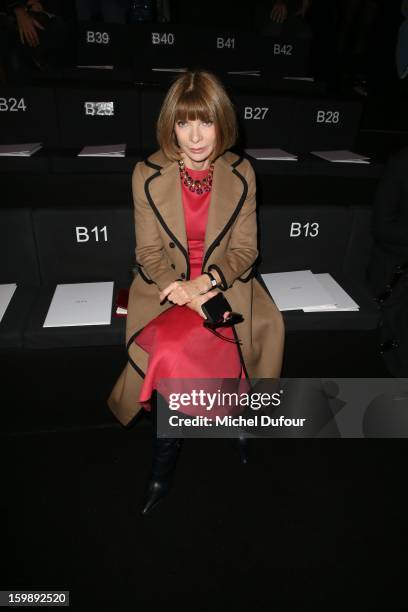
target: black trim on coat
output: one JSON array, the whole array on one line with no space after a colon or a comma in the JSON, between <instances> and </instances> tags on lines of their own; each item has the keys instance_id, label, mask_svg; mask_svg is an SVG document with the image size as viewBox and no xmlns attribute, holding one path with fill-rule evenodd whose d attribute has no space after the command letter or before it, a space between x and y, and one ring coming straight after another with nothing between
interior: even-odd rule
<instances>
[{"instance_id":1,"label":"black trim on coat","mask_svg":"<svg viewBox=\"0 0 408 612\"><path fill-rule=\"evenodd\" d=\"M245 158L242 156L231 165L234 168L233 173L239 177L243 183L244 187L243 193L234 213L227 224L224 229L208 249L207 253L210 254L215 247L215 243L222 239L223 235L227 231L234 221L242 207L247 195L248 189L248 184L244 176L235 169ZM249 379L249 375L245 363L238 336L235 325L233 325L232 328L244 374L247 380ZM218 266L215 264L210 264L209 270L213 268L217 270L224 284L228 288L225 278ZM244 280L238 277L241 282L246 282L254 276L255 265L252 268L252 273ZM208 261L208 255L205 260Z\"/></svg>"},{"instance_id":2,"label":"black trim on coat","mask_svg":"<svg viewBox=\"0 0 408 612\"><path fill-rule=\"evenodd\" d=\"M132 343L137 335L140 334L143 329L144 328L141 328L130 337L128 341L126 346L128 355L128 360L132 366L142 378L145 378L145 374L133 360L130 356L129 353L129 348Z\"/></svg>"},{"instance_id":3,"label":"black trim on coat","mask_svg":"<svg viewBox=\"0 0 408 612\"><path fill-rule=\"evenodd\" d=\"M250 272L246 278L239 277L236 279L243 283L245 283L247 282L256 276L256 267L257 266L253 265Z\"/></svg>"},{"instance_id":4,"label":"black trim on coat","mask_svg":"<svg viewBox=\"0 0 408 612\"><path fill-rule=\"evenodd\" d=\"M223 291L227 290L228 289L228 285L226 281L225 277L221 270L217 264L211 264L208 268L209 273L212 269L215 269L218 273L221 279L221 286L218 287Z\"/></svg>"},{"instance_id":5,"label":"black trim on coat","mask_svg":"<svg viewBox=\"0 0 408 612\"><path fill-rule=\"evenodd\" d=\"M160 166L151 162L147 159L145 159L144 162L146 165L156 170L160 171L162 168L162 166Z\"/></svg>"},{"instance_id":6,"label":"black trim on coat","mask_svg":"<svg viewBox=\"0 0 408 612\"><path fill-rule=\"evenodd\" d=\"M227 223L219 234L208 248L205 255L202 265L201 273L203 273L206 264L212 252L218 244L222 239L236 219L244 203L247 196L248 190L248 184L244 176L235 169L235 167L237 165L241 162L243 158L241 158L232 165L234 169L232 172L242 181L243 185L243 192L234 212Z\"/></svg>"},{"instance_id":7,"label":"black trim on coat","mask_svg":"<svg viewBox=\"0 0 408 612\"><path fill-rule=\"evenodd\" d=\"M257 280L260 285L267 295L272 302L277 306L275 301L269 291L263 279L261 274L257 271L255 276L255 280Z\"/></svg>"},{"instance_id":8,"label":"black trim on coat","mask_svg":"<svg viewBox=\"0 0 408 612\"><path fill-rule=\"evenodd\" d=\"M132 335L129 339L126 346L127 349L128 359L132 366L142 378L145 378L145 374L137 364L133 361L129 355L129 348L130 346L133 342L136 336L140 334L144 329L153 319L151 319L151 320L133 334ZM166 310L169 310L178 304L173 304Z\"/></svg>"},{"instance_id":9,"label":"black trim on coat","mask_svg":"<svg viewBox=\"0 0 408 612\"><path fill-rule=\"evenodd\" d=\"M185 257L186 263L187 272L186 276L186 280L190 279L190 264L188 254L186 250L169 228L155 205L150 193L149 188L150 182L154 179L161 175L160 169L155 174L151 175L145 182L144 188L147 199L154 212L160 223L166 232L171 238L172 240L178 247ZM149 164L153 167L155 165Z\"/></svg>"},{"instance_id":10,"label":"black trim on coat","mask_svg":"<svg viewBox=\"0 0 408 612\"><path fill-rule=\"evenodd\" d=\"M144 281L148 284L154 284L154 281L148 278L145 274L142 269L142 265L141 264L137 264L138 268L138 272Z\"/></svg>"},{"instance_id":11,"label":"black trim on coat","mask_svg":"<svg viewBox=\"0 0 408 612\"><path fill-rule=\"evenodd\" d=\"M244 283L248 282L250 279L255 277L257 272L256 269L255 262L251 268L251 271L246 278L239 277L236 279ZM242 156L231 165L235 168L245 159L246 159L244 156Z\"/></svg>"},{"instance_id":12,"label":"black trim on coat","mask_svg":"<svg viewBox=\"0 0 408 612\"><path fill-rule=\"evenodd\" d=\"M240 156L237 160L230 165L234 168L236 168L244 159L244 157L242 156L241 157Z\"/></svg>"},{"instance_id":13,"label":"black trim on coat","mask_svg":"<svg viewBox=\"0 0 408 612\"><path fill-rule=\"evenodd\" d=\"M249 375L246 367L242 352L241 347L239 343L239 338L236 330L235 325L232 325L233 334L237 344L236 345L238 350L241 363L244 373L246 379L249 379Z\"/></svg>"}]
</instances>

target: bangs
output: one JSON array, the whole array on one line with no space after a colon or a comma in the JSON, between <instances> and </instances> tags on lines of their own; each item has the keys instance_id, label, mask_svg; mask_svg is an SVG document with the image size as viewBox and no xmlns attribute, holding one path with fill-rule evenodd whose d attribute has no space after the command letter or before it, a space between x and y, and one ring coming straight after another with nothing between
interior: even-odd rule
<instances>
[{"instance_id":1,"label":"bangs","mask_svg":"<svg viewBox=\"0 0 408 612\"><path fill-rule=\"evenodd\" d=\"M175 111L175 121L184 121L191 120L189 121L199 120L205 122L215 122L216 116L215 110L210 103L207 102L204 97L199 95L195 92L186 92L179 98Z\"/></svg>"},{"instance_id":2,"label":"bangs","mask_svg":"<svg viewBox=\"0 0 408 612\"><path fill-rule=\"evenodd\" d=\"M218 77L208 71L188 71L178 77L173 83L168 91L162 104L156 126L156 133L158 144L167 158L174 161L180 158L180 151L175 133L175 124L179 121L194 121L213 122L216 133L216 143L213 153L214 160L237 141L237 121L234 107Z\"/></svg>"}]
</instances>

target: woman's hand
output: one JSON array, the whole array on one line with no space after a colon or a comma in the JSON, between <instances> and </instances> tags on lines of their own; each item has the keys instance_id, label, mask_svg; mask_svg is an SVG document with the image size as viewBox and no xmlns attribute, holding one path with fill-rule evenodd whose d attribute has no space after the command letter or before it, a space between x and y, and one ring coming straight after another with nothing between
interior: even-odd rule
<instances>
[{"instance_id":1,"label":"woman's hand","mask_svg":"<svg viewBox=\"0 0 408 612\"><path fill-rule=\"evenodd\" d=\"M202 311L201 306L210 299L220 293L220 289L212 289L205 294L197 296L187 303L186 306L198 313L202 318L206 319L206 314ZM225 321L231 315L230 311L226 311L223 316Z\"/></svg>"},{"instance_id":2,"label":"woman's hand","mask_svg":"<svg viewBox=\"0 0 408 612\"><path fill-rule=\"evenodd\" d=\"M16 7L15 12L20 38L22 44L25 44L25 40L29 46L34 47L38 46L40 43L38 35L36 28L43 30L45 29L37 20L26 12L24 8L20 7Z\"/></svg>"},{"instance_id":3,"label":"woman's hand","mask_svg":"<svg viewBox=\"0 0 408 612\"><path fill-rule=\"evenodd\" d=\"M183 305L191 301L196 296L206 293L208 289L209 280L207 275L201 275L193 280L185 281L176 281L172 283L161 292L159 298L161 303L167 296L167 300L179 305Z\"/></svg>"},{"instance_id":4,"label":"woman's hand","mask_svg":"<svg viewBox=\"0 0 408 612\"><path fill-rule=\"evenodd\" d=\"M288 10L285 2L281 0L277 0L274 5L270 14L270 19L277 23L283 23L287 18L288 14Z\"/></svg>"}]
</instances>

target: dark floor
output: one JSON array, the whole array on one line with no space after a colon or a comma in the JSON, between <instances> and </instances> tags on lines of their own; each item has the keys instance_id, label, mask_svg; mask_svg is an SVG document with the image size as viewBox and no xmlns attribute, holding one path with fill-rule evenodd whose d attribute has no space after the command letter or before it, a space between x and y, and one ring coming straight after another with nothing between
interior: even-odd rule
<instances>
[{"instance_id":1,"label":"dark floor","mask_svg":"<svg viewBox=\"0 0 408 612\"><path fill-rule=\"evenodd\" d=\"M7 574L3 573L2 589L69 590L72 610L137 610L141 604L166 605L166 609L227 610L314 609L322 603L330 610L345 609L346 602L358 604L358 610L398 610L403 568L398 560L403 548L400 525L405 518L400 473L404 449L402 441L288 441L256 440L249 466L240 466L228 440L185 440L173 492L147 517L139 516L142 486L146 477L149 454L148 436L143 428L127 432L109 428L14 437L8 457L11 478L7 488L11 545L7 555Z\"/></svg>"},{"instance_id":2,"label":"dark floor","mask_svg":"<svg viewBox=\"0 0 408 612\"><path fill-rule=\"evenodd\" d=\"M7 510L8 546L2 546L4 566L0 589L69 590L72 610L139 610L143 603L169 610L316 610L347 610L402 610L402 527L407 518L403 502L406 448L404 440L251 440L250 464L241 466L231 439L188 439L184 442L173 491L149 516L141 517L140 509L151 456L149 419L142 414L131 429L123 429L106 407L106 397L126 357L121 346L3 354L0 364L3 379L1 448L5 451L2 506ZM286 375L316 375L312 368L319 368L322 375L388 376L366 335L366 356L345 342L339 355L316 338L312 351L306 335L287 335Z\"/></svg>"}]
</instances>

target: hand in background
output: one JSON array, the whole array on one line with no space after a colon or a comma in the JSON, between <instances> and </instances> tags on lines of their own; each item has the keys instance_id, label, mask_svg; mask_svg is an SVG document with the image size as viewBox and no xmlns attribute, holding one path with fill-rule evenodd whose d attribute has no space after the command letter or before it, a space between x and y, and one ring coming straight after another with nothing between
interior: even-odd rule
<instances>
[{"instance_id":1,"label":"hand in background","mask_svg":"<svg viewBox=\"0 0 408 612\"><path fill-rule=\"evenodd\" d=\"M274 5L270 14L270 19L275 22L279 23L283 23L287 18L288 14L288 10L286 5L284 1L280 0L277 0Z\"/></svg>"},{"instance_id":2,"label":"hand in background","mask_svg":"<svg viewBox=\"0 0 408 612\"><path fill-rule=\"evenodd\" d=\"M36 28L43 30L45 29L37 20L26 12L24 8L20 7L16 7L15 12L20 38L22 44L28 43L29 46L34 47L38 46L40 42Z\"/></svg>"}]
</instances>

